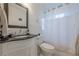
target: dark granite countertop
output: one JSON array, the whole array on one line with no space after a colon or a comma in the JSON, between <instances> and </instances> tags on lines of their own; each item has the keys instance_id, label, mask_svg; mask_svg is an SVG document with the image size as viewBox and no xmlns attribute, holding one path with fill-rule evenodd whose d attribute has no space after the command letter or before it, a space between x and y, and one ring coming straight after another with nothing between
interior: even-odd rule
<instances>
[{"instance_id":1,"label":"dark granite countertop","mask_svg":"<svg viewBox=\"0 0 79 59\"><path fill-rule=\"evenodd\" d=\"M19 38L19 37L21 37L21 36L15 36L16 37L8 38L8 40L5 40L5 41L0 41L0 43L12 42L13 41L27 40L27 39L30 39L41 35L39 34L34 35L33 33L32 35L28 35L28 36L27 35L21 38ZM18 37L18 38L17 38Z\"/></svg>"}]
</instances>

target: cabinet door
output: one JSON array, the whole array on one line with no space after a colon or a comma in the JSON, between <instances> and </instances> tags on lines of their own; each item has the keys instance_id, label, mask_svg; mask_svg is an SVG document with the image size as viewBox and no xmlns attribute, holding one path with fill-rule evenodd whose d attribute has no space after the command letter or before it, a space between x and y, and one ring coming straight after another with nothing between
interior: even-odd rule
<instances>
[{"instance_id":1,"label":"cabinet door","mask_svg":"<svg viewBox=\"0 0 79 59\"><path fill-rule=\"evenodd\" d=\"M30 51L30 56L37 56L37 38L32 38L31 43L31 47L30 45L31 51L30 49L31 53Z\"/></svg>"},{"instance_id":2,"label":"cabinet door","mask_svg":"<svg viewBox=\"0 0 79 59\"><path fill-rule=\"evenodd\" d=\"M2 44L0 42L0 57L2 54Z\"/></svg>"},{"instance_id":3,"label":"cabinet door","mask_svg":"<svg viewBox=\"0 0 79 59\"><path fill-rule=\"evenodd\" d=\"M30 56L30 50L31 52L30 47L25 47L27 48L21 48L10 52L5 55L7 56Z\"/></svg>"},{"instance_id":4,"label":"cabinet door","mask_svg":"<svg viewBox=\"0 0 79 59\"><path fill-rule=\"evenodd\" d=\"M16 41L8 42L3 44L3 55L13 55L11 56L15 55L19 56L20 55L27 55L27 53L28 53L29 56L30 52L29 53L27 52L24 51L28 51L30 46L31 39L29 39L27 40Z\"/></svg>"},{"instance_id":5,"label":"cabinet door","mask_svg":"<svg viewBox=\"0 0 79 59\"><path fill-rule=\"evenodd\" d=\"M3 45L3 55L10 56L34 56L32 55L36 56L37 55L37 51L36 40L35 42L36 38L33 38L31 39L24 40L11 42L5 43Z\"/></svg>"}]
</instances>

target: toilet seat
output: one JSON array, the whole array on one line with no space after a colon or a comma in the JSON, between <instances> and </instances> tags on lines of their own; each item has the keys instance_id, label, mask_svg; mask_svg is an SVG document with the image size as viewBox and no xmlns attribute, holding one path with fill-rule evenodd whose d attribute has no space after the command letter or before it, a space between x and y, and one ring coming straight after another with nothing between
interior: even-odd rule
<instances>
[{"instance_id":1,"label":"toilet seat","mask_svg":"<svg viewBox=\"0 0 79 59\"><path fill-rule=\"evenodd\" d=\"M40 46L40 48L44 51L48 52L52 52L55 48L53 45L46 43L42 43Z\"/></svg>"}]
</instances>

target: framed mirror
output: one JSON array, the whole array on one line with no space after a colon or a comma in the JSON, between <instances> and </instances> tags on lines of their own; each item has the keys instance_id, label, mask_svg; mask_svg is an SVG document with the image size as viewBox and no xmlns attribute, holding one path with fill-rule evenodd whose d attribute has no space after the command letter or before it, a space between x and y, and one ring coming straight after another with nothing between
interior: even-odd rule
<instances>
[{"instance_id":1,"label":"framed mirror","mask_svg":"<svg viewBox=\"0 0 79 59\"><path fill-rule=\"evenodd\" d=\"M18 3L4 3L4 7L7 17L8 28L28 28L28 8L24 7L22 4Z\"/></svg>"}]
</instances>

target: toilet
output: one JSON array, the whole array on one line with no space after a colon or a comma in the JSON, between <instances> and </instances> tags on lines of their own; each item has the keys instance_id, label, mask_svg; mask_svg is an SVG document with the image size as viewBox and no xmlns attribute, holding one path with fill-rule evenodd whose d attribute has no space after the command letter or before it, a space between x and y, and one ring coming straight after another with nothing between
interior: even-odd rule
<instances>
[{"instance_id":1,"label":"toilet","mask_svg":"<svg viewBox=\"0 0 79 59\"><path fill-rule=\"evenodd\" d=\"M48 43L44 42L41 44L40 43L40 48L42 55L49 56L53 56L55 53L55 47L52 45Z\"/></svg>"}]
</instances>

